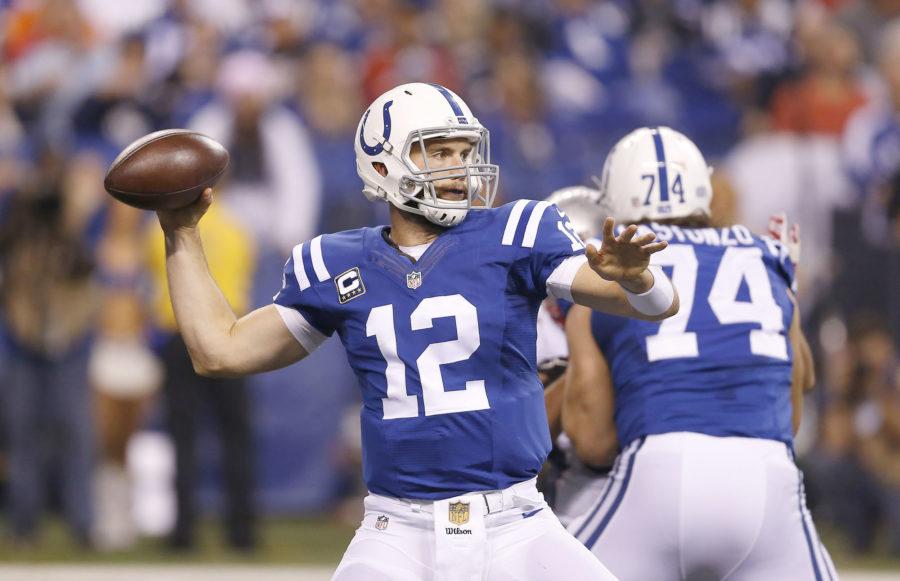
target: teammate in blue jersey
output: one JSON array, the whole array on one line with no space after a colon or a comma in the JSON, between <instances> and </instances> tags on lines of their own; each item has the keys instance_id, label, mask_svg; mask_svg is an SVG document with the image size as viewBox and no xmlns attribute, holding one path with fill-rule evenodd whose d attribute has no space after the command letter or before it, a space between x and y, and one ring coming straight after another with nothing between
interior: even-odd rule
<instances>
[{"instance_id":1,"label":"teammate in blue jersey","mask_svg":"<svg viewBox=\"0 0 900 581\"><path fill-rule=\"evenodd\" d=\"M557 522L533 483L550 446L542 394L535 367L535 321L539 305L547 293L606 312L658 321L678 311L677 293L661 270L649 267L650 255L666 247L651 234L637 235L635 226L614 237L612 219L605 222L602 252L582 244L563 213L549 203L522 201L492 209L499 169L490 163L488 134L459 96L440 86L413 82L391 90L374 101L361 118L355 143L358 171L369 199L390 202L390 225L325 235L297 245L285 267L283 286L271 304L237 320L208 273L196 224L212 201L209 190L192 208L158 214L166 237L170 291L180 328L198 373L214 375L238 375L278 368L300 360L336 331L363 390L361 415L365 480L369 489L364 519L334 576L338 580L507 579L610 579L607 570Z\"/></svg>"},{"instance_id":2,"label":"teammate in blue jersey","mask_svg":"<svg viewBox=\"0 0 900 581\"><path fill-rule=\"evenodd\" d=\"M624 319L573 306L565 322L570 355L562 424L583 461L601 465L622 446L609 480L587 511L569 525L570 530L623 581L702 579L835 579L834 569L805 507L802 476L793 461L792 440L799 421L800 395L814 382L793 293L794 264L785 246L773 239L754 236L745 226L711 227L709 216L711 189L708 167L696 146L683 135L666 127L638 129L621 140L608 156L599 186L613 218L640 223L640 232L652 232L670 245L651 260L667 270L681 297L680 313L660 324Z\"/></svg>"}]
</instances>

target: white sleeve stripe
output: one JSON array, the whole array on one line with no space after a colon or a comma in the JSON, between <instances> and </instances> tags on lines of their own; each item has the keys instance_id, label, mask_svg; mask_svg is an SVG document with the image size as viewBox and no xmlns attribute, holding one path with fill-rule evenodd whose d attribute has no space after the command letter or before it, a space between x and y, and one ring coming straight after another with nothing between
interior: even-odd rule
<instances>
[{"instance_id":1,"label":"white sleeve stripe","mask_svg":"<svg viewBox=\"0 0 900 581\"><path fill-rule=\"evenodd\" d=\"M322 236L318 235L310 242L310 251L313 265L318 281L323 282L329 280L331 276L325 265L322 252Z\"/></svg>"},{"instance_id":2,"label":"white sleeve stripe","mask_svg":"<svg viewBox=\"0 0 900 581\"><path fill-rule=\"evenodd\" d=\"M571 287L575 277L580 269L587 261L586 255L580 255L572 256L562 261L550 275L546 282L547 294L566 301L574 302L571 292Z\"/></svg>"},{"instance_id":3,"label":"white sleeve stripe","mask_svg":"<svg viewBox=\"0 0 900 581\"><path fill-rule=\"evenodd\" d=\"M302 291L310 287L310 282L306 273L303 261L303 242L293 248L292 252L294 263L294 272L298 282L300 291Z\"/></svg>"},{"instance_id":4,"label":"white sleeve stripe","mask_svg":"<svg viewBox=\"0 0 900 581\"><path fill-rule=\"evenodd\" d=\"M289 331L300 344L308 353L312 353L327 337L319 331L306 320L300 312L282 305L275 304L276 309Z\"/></svg>"},{"instance_id":5,"label":"white sleeve stripe","mask_svg":"<svg viewBox=\"0 0 900 581\"><path fill-rule=\"evenodd\" d=\"M523 240L522 246L526 248L532 248L535 243L540 223L541 218L544 212L549 205L550 202L542 201L537 203L532 211L528 221Z\"/></svg>"},{"instance_id":6,"label":"white sleeve stripe","mask_svg":"<svg viewBox=\"0 0 900 581\"><path fill-rule=\"evenodd\" d=\"M507 246L512 245L520 219L525 207L530 202L527 200L519 200L514 205L512 209L505 228L501 244Z\"/></svg>"}]
</instances>

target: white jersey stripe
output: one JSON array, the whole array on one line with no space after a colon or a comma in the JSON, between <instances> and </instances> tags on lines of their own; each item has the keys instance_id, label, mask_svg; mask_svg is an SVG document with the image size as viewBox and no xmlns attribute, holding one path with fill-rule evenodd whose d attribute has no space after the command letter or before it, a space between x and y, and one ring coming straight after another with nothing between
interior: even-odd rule
<instances>
[{"instance_id":1,"label":"white jersey stripe","mask_svg":"<svg viewBox=\"0 0 900 581\"><path fill-rule=\"evenodd\" d=\"M537 203L532 211L528 221L523 240L522 246L528 248L532 248L535 243L541 218L544 212L550 204L548 201L542 201Z\"/></svg>"},{"instance_id":2,"label":"white jersey stripe","mask_svg":"<svg viewBox=\"0 0 900 581\"><path fill-rule=\"evenodd\" d=\"M310 287L310 282L306 273L303 261L303 242L293 248L292 252L294 263L294 272L298 282L299 288L302 291Z\"/></svg>"},{"instance_id":3,"label":"white jersey stripe","mask_svg":"<svg viewBox=\"0 0 900 581\"><path fill-rule=\"evenodd\" d=\"M519 200L514 205L510 213L504 232L501 244L507 246L512 245L520 219L525 207L530 202L527 200Z\"/></svg>"},{"instance_id":4,"label":"white jersey stripe","mask_svg":"<svg viewBox=\"0 0 900 581\"><path fill-rule=\"evenodd\" d=\"M328 281L331 277L325 265L322 252L322 236L318 235L310 242L310 249L313 266L318 280L320 282Z\"/></svg>"}]
</instances>

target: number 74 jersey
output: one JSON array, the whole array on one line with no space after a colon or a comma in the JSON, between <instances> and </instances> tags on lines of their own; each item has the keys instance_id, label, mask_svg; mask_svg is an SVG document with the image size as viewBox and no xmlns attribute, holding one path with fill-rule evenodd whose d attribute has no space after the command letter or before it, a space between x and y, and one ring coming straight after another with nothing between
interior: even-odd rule
<instances>
[{"instance_id":1,"label":"number 74 jersey","mask_svg":"<svg viewBox=\"0 0 900 581\"><path fill-rule=\"evenodd\" d=\"M289 329L309 351L334 331L338 332L364 396L361 414L365 481L371 492L395 497L437 500L473 491L501 489L536 476L550 448L542 389L535 370L536 316L550 279L571 277L583 261L584 247L563 213L548 203L523 201L504 206L470 212L463 223L438 235L417 262L398 251L382 226L324 235L296 247L284 271L284 285L274 300Z\"/></svg>"},{"instance_id":2,"label":"number 74 jersey","mask_svg":"<svg viewBox=\"0 0 900 581\"><path fill-rule=\"evenodd\" d=\"M615 421L622 446L643 435L688 431L716 436L743 436L792 442L791 409L791 370L793 353L788 335L795 307L789 296L795 270L783 246L771 239L756 237L742 224L725 228L686 228L653 224L645 227L670 244L665 250L654 255L653 262L662 266L679 292L680 310L676 315L658 324L593 313L592 333L609 364L616 396Z\"/></svg>"}]
</instances>

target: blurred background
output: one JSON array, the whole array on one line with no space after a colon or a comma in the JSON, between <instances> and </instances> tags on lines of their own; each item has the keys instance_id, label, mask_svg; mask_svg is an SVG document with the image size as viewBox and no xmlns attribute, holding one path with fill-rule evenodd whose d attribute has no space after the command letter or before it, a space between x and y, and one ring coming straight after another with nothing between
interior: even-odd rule
<instances>
[{"instance_id":1,"label":"blurred background","mask_svg":"<svg viewBox=\"0 0 900 581\"><path fill-rule=\"evenodd\" d=\"M805 330L816 354L818 382L808 399L797 447L806 476L808 501L824 539L842 568L900 569L900 0L128 0L0 0L0 504L3 508L0 561L255 561L336 564L361 515L357 387L337 339L329 340L307 363L242 381L203 381L194 376L167 305L162 238L154 216L113 202L101 187L105 170L124 145L153 130L184 126L209 134L230 149L232 166L202 227L212 269L232 305L239 313L268 303L281 284L280 270L293 245L320 233L387 222L387 206L366 203L355 170L353 135L365 106L384 90L406 81L440 82L464 97L491 134L494 160L501 166L500 201L545 197L558 187L591 183L612 143L639 125L669 125L694 139L713 167L715 220L743 223L762 234L770 214L782 211L802 226L803 250L799 292Z\"/></svg>"}]
</instances>

